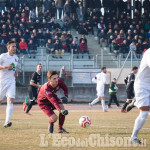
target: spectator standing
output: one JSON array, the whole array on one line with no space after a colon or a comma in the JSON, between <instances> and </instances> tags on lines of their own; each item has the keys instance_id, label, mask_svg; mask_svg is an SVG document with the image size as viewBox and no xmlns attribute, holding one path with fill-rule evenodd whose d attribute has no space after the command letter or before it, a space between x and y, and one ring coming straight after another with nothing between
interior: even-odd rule
<instances>
[{"instance_id":1,"label":"spectator standing","mask_svg":"<svg viewBox=\"0 0 150 150\"><path fill-rule=\"evenodd\" d=\"M62 66L62 68L60 70L59 78L63 80L65 83L66 79L66 75L65 66Z\"/></svg>"},{"instance_id":2,"label":"spectator standing","mask_svg":"<svg viewBox=\"0 0 150 150\"><path fill-rule=\"evenodd\" d=\"M63 8L64 4L64 0L55 0L55 5L58 11L59 15L59 19L61 19Z\"/></svg>"}]
</instances>

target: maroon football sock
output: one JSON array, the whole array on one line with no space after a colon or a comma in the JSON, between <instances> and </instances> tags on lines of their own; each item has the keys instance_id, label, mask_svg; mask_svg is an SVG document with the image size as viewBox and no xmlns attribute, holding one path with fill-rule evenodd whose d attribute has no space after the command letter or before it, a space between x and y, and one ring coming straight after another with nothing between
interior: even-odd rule
<instances>
[{"instance_id":1,"label":"maroon football sock","mask_svg":"<svg viewBox=\"0 0 150 150\"><path fill-rule=\"evenodd\" d=\"M62 127L64 123L65 117L65 116L60 113L59 116L59 128L57 129L62 130Z\"/></svg>"}]
</instances>

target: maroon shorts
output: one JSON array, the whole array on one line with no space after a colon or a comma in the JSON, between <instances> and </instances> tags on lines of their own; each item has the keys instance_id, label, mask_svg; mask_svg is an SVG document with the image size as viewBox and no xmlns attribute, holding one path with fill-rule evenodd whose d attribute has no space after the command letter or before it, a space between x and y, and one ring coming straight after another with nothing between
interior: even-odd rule
<instances>
[{"instance_id":1,"label":"maroon shorts","mask_svg":"<svg viewBox=\"0 0 150 150\"><path fill-rule=\"evenodd\" d=\"M52 110L57 109L50 103L51 102L47 99L43 100L39 100L37 101L38 105L43 112L49 117L53 115L54 113L54 111ZM61 100L57 98L58 103L61 104L62 104Z\"/></svg>"}]
</instances>

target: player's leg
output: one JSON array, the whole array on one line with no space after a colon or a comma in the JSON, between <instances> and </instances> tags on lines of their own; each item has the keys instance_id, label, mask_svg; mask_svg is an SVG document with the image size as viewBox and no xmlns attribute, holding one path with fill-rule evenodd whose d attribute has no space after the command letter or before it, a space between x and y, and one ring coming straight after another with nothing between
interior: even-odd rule
<instances>
[{"instance_id":1,"label":"player's leg","mask_svg":"<svg viewBox=\"0 0 150 150\"><path fill-rule=\"evenodd\" d=\"M13 124L10 122L9 123L13 110L13 104L15 97L16 89L15 82L13 83L11 83L8 87L6 94L7 100L6 114L6 118L5 122L4 127L9 127Z\"/></svg>"},{"instance_id":2,"label":"player's leg","mask_svg":"<svg viewBox=\"0 0 150 150\"><path fill-rule=\"evenodd\" d=\"M128 104L132 102L132 95L130 91L127 91L127 100L123 106L121 110L121 112L125 113L126 112L126 108Z\"/></svg>"},{"instance_id":3,"label":"player's leg","mask_svg":"<svg viewBox=\"0 0 150 150\"><path fill-rule=\"evenodd\" d=\"M13 108L13 103L14 99L12 98L7 98L7 102L6 113L6 117L4 127L7 128L5 127L9 127L13 124L12 123L8 121L10 121L11 114L12 116Z\"/></svg>"},{"instance_id":4,"label":"player's leg","mask_svg":"<svg viewBox=\"0 0 150 150\"><path fill-rule=\"evenodd\" d=\"M132 101L126 108L126 112L128 112L134 108L135 106L136 99L135 96L132 100Z\"/></svg>"},{"instance_id":5,"label":"player's leg","mask_svg":"<svg viewBox=\"0 0 150 150\"><path fill-rule=\"evenodd\" d=\"M101 103L103 111L103 112L107 112L107 110L105 104L105 99L104 94L101 98Z\"/></svg>"},{"instance_id":6,"label":"player's leg","mask_svg":"<svg viewBox=\"0 0 150 150\"><path fill-rule=\"evenodd\" d=\"M42 101L38 101L38 104L40 108L49 118L49 122L48 131L51 133L53 133L54 128L54 124L57 120L58 117L57 116L52 109L51 104L48 100L40 100Z\"/></svg>"},{"instance_id":7,"label":"player's leg","mask_svg":"<svg viewBox=\"0 0 150 150\"><path fill-rule=\"evenodd\" d=\"M64 129L63 126L65 119L65 115L62 115L60 112L59 115L59 122L58 133L70 133ZM65 109L63 105L64 104L60 104L61 109L65 110L63 109Z\"/></svg>"},{"instance_id":8,"label":"player's leg","mask_svg":"<svg viewBox=\"0 0 150 150\"><path fill-rule=\"evenodd\" d=\"M138 86L134 89L136 89L136 99L135 106L139 108L140 109L140 113L138 117L136 118L133 130L131 137L131 143L141 144L141 143L138 138L138 135L139 131L143 126L146 120L149 113L150 105L150 90L145 89L141 87Z\"/></svg>"},{"instance_id":9,"label":"player's leg","mask_svg":"<svg viewBox=\"0 0 150 150\"><path fill-rule=\"evenodd\" d=\"M142 144L138 138L138 135L139 131L143 126L146 120L149 113L150 106L143 106L145 107L140 107L140 113L138 117L136 118L133 130L131 137L131 143L136 144Z\"/></svg>"},{"instance_id":10,"label":"player's leg","mask_svg":"<svg viewBox=\"0 0 150 150\"><path fill-rule=\"evenodd\" d=\"M29 112L31 109L34 104L35 106L35 101L37 97L37 90L30 87L29 88L29 95L30 101L27 108L26 113L27 115L31 115Z\"/></svg>"},{"instance_id":11,"label":"player's leg","mask_svg":"<svg viewBox=\"0 0 150 150\"><path fill-rule=\"evenodd\" d=\"M90 108L99 101L98 97L95 99L90 103L89 102L89 106Z\"/></svg>"},{"instance_id":12,"label":"player's leg","mask_svg":"<svg viewBox=\"0 0 150 150\"><path fill-rule=\"evenodd\" d=\"M102 99L100 98L102 94L103 96L104 94L103 95L104 91L103 93L104 90L102 90L99 88L96 89L97 93L97 98L95 99L90 103L89 104L90 108L99 101Z\"/></svg>"}]
</instances>

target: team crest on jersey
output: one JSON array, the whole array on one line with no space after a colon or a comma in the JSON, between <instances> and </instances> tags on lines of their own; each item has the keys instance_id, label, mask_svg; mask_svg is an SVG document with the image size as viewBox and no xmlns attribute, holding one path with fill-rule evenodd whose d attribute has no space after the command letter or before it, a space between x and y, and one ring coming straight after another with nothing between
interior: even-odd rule
<instances>
[{"instance_id":1,"label":"team crest on jersey","mask_svg":"<svg viewBox=\"0 0 150 150\"><path fill-rule=\"evenodd\" d=\"M59 89L59 85L56 89L57 91Z\"/></svg>"},{"instance_id":2,"label":"team crest on jersey","mask_svg":"<svg viewBox=\"0 0 150 150\"><path fill-rule=\"evenodd\" d=\"M47 95L52 94L52 92L47 91L46 93Z\"/></svg>"}]
</instances>

